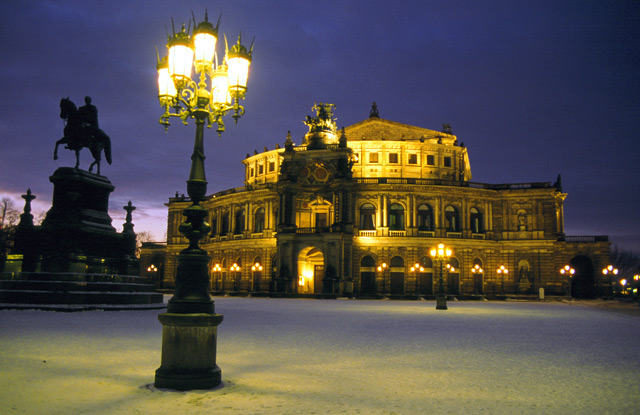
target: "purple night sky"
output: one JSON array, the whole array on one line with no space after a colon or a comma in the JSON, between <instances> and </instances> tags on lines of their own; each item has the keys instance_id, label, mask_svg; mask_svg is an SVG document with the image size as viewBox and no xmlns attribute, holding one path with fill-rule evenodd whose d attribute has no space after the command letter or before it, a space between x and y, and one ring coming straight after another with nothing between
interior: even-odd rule
<instances>
[{"instance_id":1,"label":"purple night sky","mask_svg":"<svg viewBox=\"0 0 640 415\"><path fill-rule=\"evenodd\" d=\"M79 107L88 94L99 109L100 126L112 139L114 165L103 164L102 172L116 186L110 205L115 228L121 229L125 214L122 208L130 199L137 208L133 217L136 232L151 231L158 240L163 239L166 225L166 201L177 192L185 193L195 128L192 121L187 128L175 119L167 134L157 120L162 112L157 100L155 47L165 51L166 28L189 21L192 9L198 21L203 19L205 7L214 23L222 12L221 32L233 43L241 31L246 45L256 36L244 116L235 127L228 116L227 130L219 140L214 129L205 131L208 194L243 185L245 154L284 143L288 129L297 144L307 129L302 121L315 101L335 103L339 128L367 119L372 101L377 102L381 118L437 130L446 122L468 149L474 182L488 183L553 182L560 173L567 196L565 214L568 235L607 235L618 248L640 252L640 177L637 161L640 151L640 136L637 131L640 112L640 3L636 1L474 1L296 1L44 1L10 0L0 3L2 101L0 105L0 196L11 196L20 211L24 202L18 197L30 187L37 198L33 205L35 215L49 208L53 189L48 177L59 167L74 165L75 155L61 148L59 161L52 160L54 142L62 137L63 122L59 117L59 99L69 96ZM80 167L87 169L91 154L83 149ZM222 56L224 41L217 45Z\"/></svg>"}]
</instances>

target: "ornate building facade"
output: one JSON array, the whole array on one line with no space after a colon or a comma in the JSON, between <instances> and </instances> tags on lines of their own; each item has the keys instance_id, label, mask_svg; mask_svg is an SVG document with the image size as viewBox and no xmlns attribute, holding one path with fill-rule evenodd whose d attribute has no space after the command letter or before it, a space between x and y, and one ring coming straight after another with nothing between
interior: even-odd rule
<instances>
[{"instance_id":1,"label":"ornate building facade","mask_svg":"<svg viewBox=\"0 0 640 415\"><path fill-rule=\"evenodd\" d=\"M305 118L309 131L297 147L289 134L283 147L246 156L244 186L215 193L204 202L213 231L200 244L210 255L211 292L222 293L371 296L428 297L436 293L442 280L448 294L462 297L488 296L538 295L541 288L549 295L597 296L610 293L610 281L598 271L609 263L609 244L607 236L568 237L564 232L563 193L560 181L510 184L488 184L472 182L468 152L446 124L441 132L381 119L374 103L368 119L337 131L333 115L333 104L315 104L315 115ZM176 271L176 255L187 246L187 239L177 231L190 200L176 196L168 201L168 238L162 265L164 287L172 287ZM434 261L429 250L442 242L453 251L446 263ZM558 271L568 264L577 271L570 279Z\"/></svg>"}]
</instances>

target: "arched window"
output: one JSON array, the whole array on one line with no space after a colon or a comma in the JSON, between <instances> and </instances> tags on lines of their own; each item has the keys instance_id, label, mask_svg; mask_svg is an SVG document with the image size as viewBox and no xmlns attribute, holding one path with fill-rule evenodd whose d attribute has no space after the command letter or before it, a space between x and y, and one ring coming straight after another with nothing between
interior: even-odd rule
<instances>
[{"instance_id":1,"label":"arched window","mask_svg":"<svg viewBox=\"0 0 640 415\"><path fill-rule=\"evenodd\" d=\"M360 230L375 230L375 220L374 222L375 214L375 207L369 203L364 203L360 208Z\"/></svg>"},{"instance_id":2,"label":"arched window","mask_svg":"<svg viewBox=\"0 0 640 415\"><path fill-rule=\"evenodd\" d=\"M221 231L221 235L225 235L229 233L230 226L229 221L229 213L224 213L222 216Z\"/></svg>"},{"instance_id":3,"label":"arched window","mask_svg":"<svg viewBox=\"0 0 640 415\"><path fill-rule=\"evenodd\" d=\"M243 209L236 211L235 218L235 223L234 234L240 234L244 231L245 225L245 214Z\"/></svg>"},{"instance_id":4,"label":"arched window","mask_svg":"<svg viewBox=\"0 0 640 415\"><path fill-rule=\"evenodd\" d=\"M394 256L391 260L390 263L390 267L398 268L403 267L404 267L404 260L402 257L398 256Z\"/></svg>"},{"instance_id":5,"label":"arched window","mask_svg":"<svg viewBox=\"0 0 640 415\"><path fill-rule=\"evenodd\" d=\"M393 203L389 208L389 230L404 230L404 207L397 203Z\"/></svg>"},{"instance_id":6,"label":"arched window","mask_svg":"<svg viewBox=\"0 0 640 415\"><path fill-rule=\"evenodd\" d=\"M372 256L366 255L368 256L363 257L361 261L361 267L374 268L375 268L375 261Z\"/></svg>"},{"instance_id":7,"label":"arched window","mask_svg":"<svg viewBox=\"0 0 640 415\"><path fill-rule=\"evenodd\" d=\"M460 224L459 217L457 209L450 205L446 207L445 212L446 230L449 232L460 232Z\"/></svg>"},{"instance_id":8,"label":"arched window","mask_svg":"<svg viewBox=\"0 0 640 415\"><path fill-rule=\"evenodd\" d=\"M260 208L255 211L254 218L254 228L253 232L255 233L259 233L263 232L264 228L265 220L265 212L263 208Z\"/></svg>"},{"instance_id":9,"label":"arched window","mask_svg":"<svg viewBox=\"0 0 640 415\"><path fill-rule=\"evenodd\" d=\"M479 211L479 210L475 208L471 208L470 211L470 222L471 232L474 233L478 234L483 232L482 223L482 215Z\"/></svg>"},{"instance_id":10,"label":"arched window","mask_svg":"<svg viewBox=\"0 0 640 415\"><path fill-rule=\"evenodd\" d=\"M433 211L429 205L423 204L418 207L417 222L418 230L423 231L433 231Z\"/></svg>"}]
</instances>

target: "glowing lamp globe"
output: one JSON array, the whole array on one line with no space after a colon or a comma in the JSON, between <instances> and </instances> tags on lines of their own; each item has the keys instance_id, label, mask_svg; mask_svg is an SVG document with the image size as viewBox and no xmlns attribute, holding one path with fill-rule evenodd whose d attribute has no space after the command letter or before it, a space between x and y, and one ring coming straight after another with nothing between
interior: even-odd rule
<instances>
[{"instance_id":1,"label":"glowing lamp globe","mask_svg":"<svg viewBox=\"0 0 640 415\"><path fill-rule=\"evenodd\" d=\"M211 70L213 64L218 33L216 28L208 20L207 14L205 14L205 21L199 23L194 32L193 41L195 51L194 58L197 72L205 71L208 72Z\"/></svg>"},{"instance_id":2,"label":"glowing lamp globe","mask_svg":"<svg viewBox=\"0 0 640 415\"><path fill-rule=\"evenodd\" d=\"M179 90L183 87L190 81L194 58L194 51L188 34L184 32L184 26L182 32L176 33L168 42L168 71Z\"/></svg>"},{"instance_id":3,"label":"glowing lamp globe","mask_svg":"<svg viewBox=\"0 0 640 415\"><path fill-rule=\"evenodd\" d=\"M226 56L228 71L229 89L232 95L242 97L247 87L249 68L251 61L251 54L245 47L240 44L240 36L237 44L233 46L231 50L227 51Z\"/></svg>"},{"instance_id":4,"label":"glowing lamp globe","mask_svg":"<svg viewBox=\"0 0 640 415\"><path fill-rule=\"evenodd\" d=\"M165 100L170 100L176 96L177 92L173 81L169 73L168 65L166 57L160 61L157 66L158 76L158 82L159 98L161 102Z\"/></svg>"}]
</instances>

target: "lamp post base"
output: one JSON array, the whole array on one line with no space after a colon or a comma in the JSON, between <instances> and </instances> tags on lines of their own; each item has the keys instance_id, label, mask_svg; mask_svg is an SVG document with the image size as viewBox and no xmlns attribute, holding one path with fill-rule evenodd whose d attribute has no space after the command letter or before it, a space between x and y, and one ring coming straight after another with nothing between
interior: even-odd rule
<instances>
[{"instance_id":1,"label":"lamp post base","mask_svg":"<svg viewBox=\"0 0 640 415\"><path fill-rule=\"evenodd\" d=\"M163 326L161 367L156 370L154 387L184 391L199 389L209 389L219 385L221 381L221 371L216 362L217 326L222 322L223 316L219 314L186 314L164 313L157 316Z\"/></svg>"},{"instance_id":2,"label":"lamp post base","mask_svg":"<svg viewBox=\"0 0 640 415\"><path fill-rule=\"evenodd\" d=\"M448 310L446 296L442 295L438 295L436 298L436 310Z\"/></svg>"}]
</instances>

